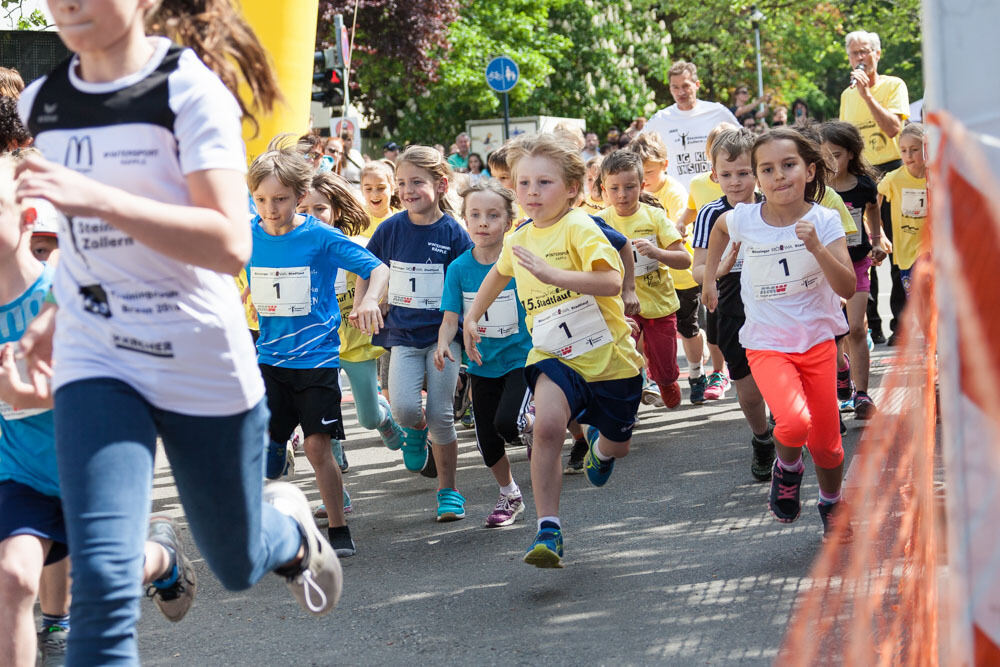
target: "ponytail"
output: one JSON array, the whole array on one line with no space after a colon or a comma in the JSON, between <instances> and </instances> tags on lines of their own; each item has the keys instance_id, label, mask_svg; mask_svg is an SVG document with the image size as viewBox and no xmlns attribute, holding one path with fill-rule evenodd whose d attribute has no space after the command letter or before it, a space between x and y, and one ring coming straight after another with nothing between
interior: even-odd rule
<instances>
[{"instance_id":1,"label":"ponytail","mask_svg":"<svg viewBox=\"0 0 1000 667\"><path fill-rule=\"evenodd\" d=\"M162 0L148 12L146 19L147 33L165 36L182 45L191 48L207 67L213 71L236 98L244 117L253 125L255 135L259 128L256 118L239 94L238 87L241 79L247 84L253 109L258 112L269 113L281 98L280 90L266 51L249 25L231 0Z\"/></svg>"}]
</instances>

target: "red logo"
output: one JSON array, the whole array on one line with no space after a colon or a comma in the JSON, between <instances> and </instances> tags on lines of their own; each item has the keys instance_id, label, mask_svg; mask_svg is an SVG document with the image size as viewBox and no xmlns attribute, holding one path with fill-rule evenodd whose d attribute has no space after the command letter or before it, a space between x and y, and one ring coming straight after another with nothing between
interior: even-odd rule
<instances>
[{"instance_id":1,"label":"red logo","mask_svg":"<svg viewBox=\"0 0 1000 667\"><path fill-rule=\"evenodd\" d=\"M482 326L478 326L477 329L478 333L485 333L486 329L486 327Z\"/></svg>"},{"instance_id":2,"label":"red logo","mask_svg":"<svg viewBox=\"0 0 1000 667\"><path fill-rule=\"evenodd\" d=\"M787 285L783 284L784 285L780 285L776 286L775 291L778 293L783 293L787 290Z\"/></svg>"},{"instance_id":3,"label":"red logo","mask_svg":"<svg viewBox=\"0 0 1000 667\"><path fill-rule=\"evenodd\" d=\"M569 355L572 351L572 347L571 345L560 349L559 351L559 355L561 356L565 356Z\"/></svg>"},{"instance_id":4,"label":"red logo","mask_svg":"<svg viewBox=\"0 0 1000 667\"><path fill-rule=\"evenodd\" d=\"M405 304L409 304L412 302L412 298L410 297L405 297L404 296L403 301Z\"/></svg>"}]
</instances>

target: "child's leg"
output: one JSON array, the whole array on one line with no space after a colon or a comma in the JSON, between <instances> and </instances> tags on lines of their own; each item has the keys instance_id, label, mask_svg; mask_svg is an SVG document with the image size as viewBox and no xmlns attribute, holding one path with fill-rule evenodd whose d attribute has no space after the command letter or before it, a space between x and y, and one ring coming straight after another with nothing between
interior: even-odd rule
<instances>
[{"instance_id":1,"label":"child's leg","mask_svg":"<svg viewBox=\"0 0 1000 667\"><path fill-rule=\"evenodd\" d=\"M766 414L766 404L759 388L752 375L748 374L738 379L732 378L737 391L738 402L746 420L755 436L766 436L768 429Z\"/></svg>"},{"instance_id":2,"label":"child's leg","mask_svg":"<svg viewBox=\"0 0 1000 667\"><path fill-rule=\"evenodd\" d=\"M413 429L423 429L426 425L422 403L422 392L426 367L424 349L401 346L395 346L392 351L389 366L388 384L394 399L391 404L392 416L400 426Z\"/></svg>"},{"instance_id":3,"label":"child's leg","mask_svg":"<svg viewBox=\"0 0 1000 667\"><path fill-rule=\"evenodd\" d=\"M530 466L534 499L538 517L558 516L562 481L561 466L561 450L567 426L572 416L569 404L563 390L545 374L541 373L537 378L534 388L536 410L534 432L533 450Z\"/></svg>"},{"instance_id":4,"label":"child's leg","mask_svg":"<svg viewBox=\"0 0 1000 667\"><path fill-rule=\"evenodd\" d=\"M644 320L643 330L646 346L647 370L650 377L658 386L665 405L669 408L675 408L680 402L680 393L674 390L674 386L679 376L679 369L677 363L677 337L676 316L672 314L666 317Z\"/></svg>"},{"instance_id":5,"label":"child's leg","mask_svg":"<svg viewBox=\"0 0 1000 667\"><path fill-rule=\"evenodd\" d=\"M386 416L378 401L377 359L358 362L340 361L342 367L349 379L354 400L359 424L365 429L374 430L383 422Z\"/></svg>"},{"instance_id":6,"label":"child's leg","mask_svg":"<svg viewBox=\"0 0 1000 667\"><path fill-rule=\"evenodd\" d=\"M849 325L849 332L846 339L851 363L851 375L856 391L868 392L869 379L870 355L867 344L867 325L866 312L868 300L868 291L859 291L847 301L847 313Z\"/></svg>"},{"instance_id":7,"label":"child's leg","mask_svg":"<svg viewBox=\"0 0 1000 667\"><path fill-rule=\"evenodd\" d=\"M69 593L70 577L70 559L67 557L44 567L40 581L39 596L40 608L43 614L54 616L64 616L69 614L70 597Z\"/></svg>"},{"instance_id":8,"label":"child's leg","mask_svg":"<svg viewBox=\"0 0 1000 667\"><path fill-rule=\"evenodd\" d=\"M307 457L316 475L317 485L322 500L327 509L330 527L346 526L346 519L343 508L343 483L340 469L333 456L331 448L331 436L326 433L313 433L305 436L304 449Z\"/></svg>"},{"instance_id":9,"label":"child's leg","mask_svg":"<svg viewBox=\"0 0 1000 667\"><path fill-rule=\"evenodd\" d=\"M39 589L39 581L42 574L43 564L51 542L34 536L21 534L9 537L0 542L0 629L0 664L29 667L35 664L37 639L33 611L34 601Z\"/></svg>"},{"instance_id":10,"label":"child's leg","mask_svg":"<svg viewBox=\"0 0 1000 667\"><path fill-rule=\"evenodd\" d=\"M722 373L725 368L725 361L721 350L717 344L713 343L708 343L708 347L713 368L713 373Z\"/></svg>"},{"instance_id":11,"label":"child's leg","mask_svg":"<svg viewBox=\"0 0 1000 667\"><path fill-rule=\"evenodd\" d=\"M774 437L779 461L791 468L799 464L801 457L801 448L805 445L811 423L811 417L799 372L792 355L768 350L746 350L748 361L762 397L773 412L776 422ZM830 358L830 364L834 363L833 349L827 348ZM835 383L830 378L830 385L835 394ZM836 410L836 400L833 404Z\"/></svg>"},{"instance_id":12,"label":"child's leg","mask_svg":"<svg viewBox=\"0 0 1000 667\"><path fill-rule=\"evenodd\" d=\"M798 356L797 363L805 400L812 420L808 436L808 447L815 464L818 483L823 497L830 500L839 497L843 474L844 455L839 426L839 411L837 406L836 395L831 378L835 377L836 367L832 354L835 347L833 341L827 341Z\"/></svg>"},{"instance_id":13,"label":"child's leg","mask_svg":"<svg viewBox=\"0 0 1000 667\"><path fill-rule=\"evenodd\" d=\"M512 479L509 461L506 455L504 438L499 432L497 426L499 406L504 389L504 377L492 378L470 375L473 414L475 418L475 428L478 447L485 464L492 472L498 484L502 487L511 484Z\"/></svg>"},{"instance_id":14,"label":"child's leg","mask_svg":"<svg viewBox=\"0 0 1000 667\"><path fill-rule=\"evenodd\" d=\"M434 365L434 353L437 347L432 345L422 349L423 361L427 382L427 424L434 458L438 474L439 489L455 489L455 476L458 452L457 437L454 427L454 397L457 384L460 363L445 360L445 369L439 372ZM455 340L449 346L453 356L459 360L461 353L461 345ZM394 395L399 399L399 393L394 391Z\"/></svg>"}]
</instances>

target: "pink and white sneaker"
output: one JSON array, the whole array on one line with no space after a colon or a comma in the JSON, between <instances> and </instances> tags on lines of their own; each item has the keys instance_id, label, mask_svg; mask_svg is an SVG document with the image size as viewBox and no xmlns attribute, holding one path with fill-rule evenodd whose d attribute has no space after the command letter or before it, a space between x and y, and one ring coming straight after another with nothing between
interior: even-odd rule
<instances>
[{"instance_id":1,"label":"pink and white sneaker","mask_svg":"<svg viewBox=\"0 0 1000 667\"><path fill-rule=\"evenodd\" d=\"M727 390L730 388L731 384L728 374L724 371L710 373L708 377L708 382L705 391L705 400L718 400L724 398Z\"/></svg>"},{"instance_id":2,"label":"pink and white sneaker","mask_svg":"<svg viewBox=\"0 0 1000 667\"><path fill-rule=\"evenodd\" d=\"M486 518L485 525L488 528L508 526L514 523L516 519L524 510L524 505L521 495L501 495L492 513Z\"/></svg>"}]
</instances>

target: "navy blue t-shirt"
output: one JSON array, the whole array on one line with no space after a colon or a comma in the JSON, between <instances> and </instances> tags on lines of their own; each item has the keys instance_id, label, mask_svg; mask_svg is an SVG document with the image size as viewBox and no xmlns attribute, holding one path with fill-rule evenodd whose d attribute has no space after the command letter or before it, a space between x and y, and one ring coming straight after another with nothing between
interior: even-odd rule
<instances>
[{"instance_id":1,"label":"navy blue t-shirt","mask_svg":"<svg viewBox=\"0 0 1000 667\"><path fill-rule=\"evenodd\" d=\"M592 215L588 216L593 220L604 234L609 242L619 253L629 240L622 234L609 225L605 220L597 216ZM529 224L533 221L529 218L515 228L519 229L525 225Z\"/></svg>"},{"instance_id":2,"label":"navy blue t-shirt","mask_svg":"<svg viewBox=\"0 0 1000 667\"><path fill-rule=\"evenodd\" d=\"M443 316L440 309L445 277L449 265L473 245L468 233L454 218L446 214L429 226L413 224L405 210L381 222L367 245L368 250L391 269L388 299L389 307L383 330L373 337L373 344L388 348L398 345L419 348L436 344Z\"/></svg>"}]
</instances>

